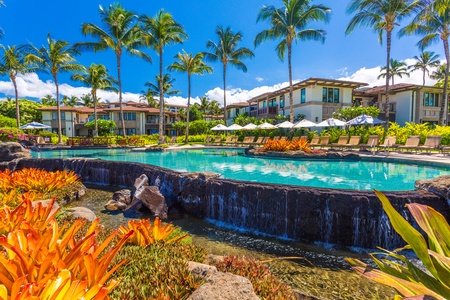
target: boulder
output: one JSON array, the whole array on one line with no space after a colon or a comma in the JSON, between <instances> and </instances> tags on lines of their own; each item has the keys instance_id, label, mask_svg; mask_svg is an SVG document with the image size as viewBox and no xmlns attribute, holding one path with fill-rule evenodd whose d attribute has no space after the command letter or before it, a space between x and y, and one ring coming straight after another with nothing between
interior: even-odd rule
<instances>
[{"instance_id":1,"label":"boulder","mask_svg":"<svg viewBox=\"0 0 450 300\"><path fill-rule=\"evenodd\" d=\"M202 285L189 296L187 300L208 300L212 299L219 300L233 300L237 299L242 300L259 300L259 297L255 293L252 285L250 281L243 277L229 273L215 272L207 278L207 282Z\"/></svg>"},{"instance_id":2,"label":"boulder","mask_svg":"<svg viewBox=\"0 0 450 300\"><path fill-rule=\"evenodd\" d=\"M67 209L64 213L64 215L66 215L72 219L76 219L80 218L85 219L91 222L95 220L96 218L96 216L94 212L89 209L85 207L74 207Z\"/></svg>"},{"instance_id":3,"label":"boulder","mask_svg":"<svg viewBox=\"0 0 450 300\"><path fill-rule=\"evenodd\" d=\"M142 186L135 192L132 203L130 206L134 206L137 202L141 202L143 206L147 207L154 215L163 219L167 218L168 208L164 197L159 190L158 186Z\"/></svg>"},{"instance_id":4,"label":"boulder","mask_svg":"<svg viewBox=\"0 0 450 300\"><path fill-rule=\"evenodd\" d=\"M447 200L448 201L450 201L450 175L445 175L443 176L437 177L432 179L424 180L417 180L415 183L415 187L416 189L425 190L429 192L437 195Z\"/></svg>"},{"instance_id":5,"label":"boulder","mask_svg":"<svg viewBox=\"0 0 450 300\"><path fill-rule=\"evenodd\" d=\"M105 209L113 211L118 210L126 210L128 206L126 203L119 201L114 200L110 200L107 204L104 205Z\"/></svg>"},{"instance_id":6,"label":"boulder","mask_svg":"<svg viewBox=\"0 0 450 300\"><path fill-rule=\"evenodd\" d=\"M27 158L31 157L30 151L26 149L20 144L16 142L0 142L0 162L4 162L11 161L18 158Z\"/></svg>"},{"instance_id":7,"label":"boulder","mask_svg":"<svg viewBox=\"0 0 450 300\"><path fill-rule=\"evenodd\" d=\"M44 200L32 201L32 207L35 208L37 207L39 203L44 207L46 207L50 205L53 200L49 199L48 200ZM52 206L51 213L53 213L58 210L60 209L60 208L59 204L55 201L54 201Z\"/></svg>"},{"instance_id":8,"label":"boulder","mask_svg":"<svg viewBox=\"0 0 450 300\"><path fill-rule=\"evenodd\" d=\"M201 277L201 278L205 278L214 274L218 272L216 267L214 266L209 265L196 262L189 261L187 265L188 270L194 275Z\"/></svg>"},{"instance_id":9,"label":"boulder","mask_svg":"<svg viewBox=\"0 0 450 300\"><path fill-rule=\"evenodd\" d=\"M127 189L123 189L115 192L114 193L112 197L112 200L116 200L115 201L124 203L128 206L131 202L132 197L131 196L131 190ZM147 181L148 183L148 178Z\"/></svg>"},{"instance_id":10,"label":"boulder","mask_svg":"<svg viewBox=\"0 0 450 300\"><path fill-rule=\"evenodd\" d=\"M149 179L148 178L144 173L137 178L136 179L133 186L134 188L134 192L138 191L141 187L146 186L148 186Z\"/></svg>"}]
</instances>

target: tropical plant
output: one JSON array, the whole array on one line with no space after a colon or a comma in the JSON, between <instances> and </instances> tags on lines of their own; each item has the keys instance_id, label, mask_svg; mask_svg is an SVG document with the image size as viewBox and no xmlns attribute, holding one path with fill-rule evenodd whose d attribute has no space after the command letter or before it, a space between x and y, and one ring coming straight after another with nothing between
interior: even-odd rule
<instances>
[{"instance_id":1,"label":"tropical plant","mask_svg":"<svg viewBox=\"0 0 450 300\"><path fill-rule=\"evenodd\" d=\"M207 43L206 47L212 51L210 52L204 52L205 59L212 62L218 62L222 63L223 73L224 111L226 111L227 102L226 101L226 77L228 64L235 67L243 72L247 72L247 66L240 60L247 58L253 58L254 56L253 52L249 49L244 47L239 47L239 43L243 40L243 35L239 32L233 33L230 27L225 28L217 26L215 33L218 39L217 43L210 40ZM225 112L224 114L224 122L227 122Z\"/></svg>"},{"instance_id":2,"label":"tropical plant","mask_svg":"<svg viewBox=\"0 0 450 300\"><path fill-rule=\"evenodd\" d=\"M294 122L294 106L292 79L292 65L291 61L292 47L292 42L299 40L309 40L324 41L325 37L325 30L308 28L310 23L320 21L327 22L330 8L320 5L309 5L311 0L283 0L283 6L279 8L272 6L263 6L258 13L257 21L269 21L271 27L257 34L254 41L255 47L268 40L276 40L281 39L281 42L275 47L280 60L284 60L286 50L287 51L288 61L289 83L290 122Z\"/></svg>"},{"instance_id":3,"label":"tropical plant","mask_svg":"<svg viewBox=\"0 0 450 300\"><path fill-rule=\"evenodd\" d=\"M356 13L352 18L349 23L346 30L346 34L350 34L358 26L371 28L378 33L379 41L381 44L383 36L383 32L386 32L386 84L385 91L386 95L385 100L385 110L386 130L389 125L389 81L391 72L390 67L391 44L392 32L397 25L404 19L408 17L411 13L420 8L421 1L403 0L382 0L378 1L362 0L352 0L348 8L349 13Z\"/></svg>"},{"instance_id":4,"label":"tropical plant","mask_svg":"<svg viewBox=\"0 0 450 300\"><path fill-rule=\"evenodd\" d=\"M131 12L124 9L119 2L111 5L105 10L101 5L99 9L100 18L104 25L104 29L95 24L89 23L82 24L82 33L85 35L90 35L98 40L95 42L83 42L75 44L76 48L87 50L93 50L94 52L103 51L107 49L113 50L116 56L117 68L117 82L119 89L119 100L120 108L119 113L120 115L122 136L126 137L126 133L122 105L122 95L121 64L122 53L125 51L129 54L142 58L144 61L151 62L151 57L138 49L144 44L144 39L139 26L135 23L137 16Z\"/></svg>"},{"instance_id":5,"label":"tropical plant","mask_svg":"<svg viewBox=\"0 0 450 300\"><path fill-rule=\"evenodd\" d=\"M62 103L66 106L74 107L78 105L80 101L78 98L78 97L72 95L71 97L64 95L62 101Z\"/></svg>"},{"instance_id":6,"label":"tropical plant","mask_svg":"<svg viewBox=\"0 0 450 300\"><path fill-rule=\"evenodd\" d=\"M180 91L173 89L174 84L175 80L174 78L171 78L170 74L164 74L162 80L162 86L163 88L162 93L165 95L175 95L180 94ZM160 94L160 75L156 75L155 77L155 81L151 82L149 81L144 84L147 88L148 86L149 94L153 96L153 97ZM159 102L158 100L155 101Z\"/></svg>"},{"instance_id":7,"label":"tropical plant","mask_svg":"<svg viewBox=\"0 0 450 300\"><path fill-rule=\"evenodd\" d=\"M392 81L392 85L394 85L394 77L397 76L401 78L402 78L403 75L410 77L406 63L391 58L390 60L389 73L389 77ZM382 67L380 71L381 72L379 76L377 77L378 79L382 78L386 78L387 74L387 67Z\"/></svg>"},{"instance_id":8,"label":"tropical plant","mask_svg":"<svg viewBox=\"0 0 450 300\"><path fill-rule=\"evenodd\" d=\"M422 52L419 56L414 56L416 63L408 67L411 71L420 70L423 72L423 87L425 84L425 79L426 73L429 77L430 76L429 69L431 67L436 68L434 67L439 67L440 65L439 55L432 52L424 51L426 52Z\"/></svg>"},{"instance_id":9,"label":"tropical plant","mask_svg":"<svg viewBox=\"0 0 450 300\"><path fill-rule=\"evenodd\" d=\"M427 239L395 210L385 195L378 191L374 191L382 204L383 208L396 232L408 243L405 247L391 251L383 249L381 253L372 253L371 255L379 270L373 268L357 259L346 258L355 271L367 278L392 287L396 289L398 293L404 297L411 297L421 295L425 295L440 299L450 299L450 286L448 280L450 276L450 227L446 219L438 212L428 206L416 203L406 205L417 224L426 233ZM425 269L419 267L407 257L400 252L406 249L413 250Z\"/></svg>"},{"instance_id":10,"label":"tropical plant","mask_svg":"<svg viewBox=\"0 0 450 300\"><path fill-rule=\"evenodd\" d=\"M57 104L56 99L54 99L52 95L47 95L41 99L41 102L43 106L56 106Z\"/></svg>"},{"instance_id":11,"label":"tropical plant","mask_svg":"<svg viewBox=\"0 0 450 300\"><path fill-rule=\"evenodd\" d=\"M183 53L178 53L175 57L178 61L169 66L168 70L172 71L176 71L183 72L187 74L188 86L188 98L186 116L186 124L185 143L188 143L190 114L190 109L191 87L191 74L202 75L206 73L212 73L212 68L203 62L203 53L198 53L194 55L191 53L186 53L183 49Z\"/></svg>"},{"instance_id":12,"label":"tropical plant","mask_svg":"<svg viewBox=\"0 0 450 300\"><path fill-rule=\"evenodd\" d=\"M450 4L442 1L423 1L424 8L417 15L410 24L403 28L400 32L401 35L413 33L424 37L417 43L421 51L433 43L441 41L443 42L446 65L444 79L442 99L440 107L439 118L439 125L448 125L448 117L446 116L448 107L448 92L450 57L448 40L450 35ZM444 120L446 120L446 124L444 124Z\"/></svg>"},{"instance_id":13,"label":"tropical plant","mask_svg":"<svg viewBox=\"0 0 450 300\"><path fill-rule=\"evenodd\" d=\"M147 88L147 90L142 90L141 93L140 97L140 101L147 102L148 105L153 108L157 108L159 107L159 103L158 99L155 98L154 92L151 88Z\"/></svg>"},{"instance_id":14,"label":"tropical plant","mask_svg":"<svg viewBox=\"0 0 450 300\"><path fill-rule=\"evenodd\" d=\"M17 126L16 121L15 119L5 116L2 114L0 114L0 127L13 127Z\"/></svg>"},{"instance_id":15,"label":"tropical plant","mask_svg":"<svg viewBox=\"0 0 450 300\"><path fill-rule=\"evenodd\" d=\"M312 153L313 151L309 148L309 144L306 140L302 139L298 141L294 142L287 140L275 140L269 139L266 144L263 145L265 151L274 151L278 152L293 151L303 151L307 153Z\"/></svg>"},{"instance_id":16,"label":"tropical plant","mask_svg":"<svg viewBox=\"0 0 450 300\"><path fill-rule=\"evenodd\" d=\"M348 121L360 115L365 114L374 117L378 117L380 111L379 108L372 106L362 107L364 106L359 106L355 107L354 106L346 108L341 108L337 111L333 113L333 118Z\"/></svg>"},{"instance_id":17,"label":"tropical plant","mask_svg":"<svg viewBox=\"0 0 450 300\"><path fill-rule=\"evenodd\" d=\"M98 127L97 104L98 104L97 93L98 90L103 90L117 92L117 88L114 86L117 82L113 77L109 75L107 70L105 66L101 64L96 64L92 63L88 69L84 69L82 73L74 74L71 78L72 80L81 82L84 85L91 88L91 93L93 101L94 111L94 136L98 136Z\"/></svg>"},{"instance_id":18,"label":"tropical plant","mask_svg":"<svg viewBox=\"0 0 450 300\"><path fill-rule=\"evenodd\" d=\"M187 35L182 25L176 22L171 14L167 13L162 8L153 18L143 15L139 18L147 41L147 45L151 46L155 50L159 56L159 106L160 110L159 123L159 143L163 143L164 137L164 103L163 60L163 51L166 46L176 44L182 44L185 39L187 39Z\"/></svg>"},{"instance_id":19,"label":"tropical plant","mask_svg":"<svg viewBox=\"0 0 450 300\"><path fill-rule=\"evenodd\" d=\"M25 74L36 71L36 68L32 66L25 60L25 56L23 51L20 47L12 46L5 47L4 45L0 45L1 50L2 48L3 54L2 59L0 65L0 75L7 75L11 81L13 85L15 94L15 112L17 127L20 127L21 120L20 115L19 98L17 84L16 80L18 74Z\"/></svg>"},{"instance_id":20,"label":"tropical plant","mask_svg":"<svg viewBox=\"0 0 450 300\"><path fill-rule=\"evenodd\" d=\"M38 70L51 74L55 83L56 91L57 116L58 124L58 144L62 143L62 137L61 114L59 95L59 82L57 77L59 73L66 72L76 72L82 70L82 66L75 60L74 56L80 53L66 41L53 39L49 33L47 36L47 45L40 48L39 49L32 45L25 46L24 48L28 53L25 58L29 62L34 64Z\"/></svg>"},{"instance_id":21,"label":"tropical plant","mask_svg":"<svg viewBox=\"0 0 450 300\"><path fill-rule=\"evenodd\" d=\"M98 131L98 135L103 136L111 135L113 132L117 127L116 123L112 120L107 120L99 119L101 120L97 120L97 127L94 121L89 122L85 123L84 127L91 130L96 130Z\"/></svg>"},{"instance_id":22,"label":"tropical plant","mask_svg":"<svg viewBox=\"0 0 450 300\"><path fill-rule=\"evenodd\" d=\"M20 118L20 122L23 124L28 123L34 121L41 122L42 118L42 112L38 109L42 107L42 105L35 101L23 99L20 99L19 102ZM15 103L7 99L6 101L0 101L0 111L1 115L12 118L15 118L16 114L16 110ZM0 126L1 127L9 127L7 126ZM16 124L12 125L16 127Z\"/></svg>"},{"instance_id":23,"label":"tropical plant","mask_svg":"<svg viewBox=\"0 0 450 300\"><path fill-rule=\"evenodd\" d=\"M85 94L81 96L79 100L80 100L79 104L86 107L92 107L94 106L94 102L92 96L92 94Z\"/></svg>"},{"instance_id":24,"label":"tropical plant","mask_svg":"<svg viewBox=\"0 0 450 300\"><path fill-rule=\"evenodd\" d=\"M205 96L202 96L199 103L196 103L194 104L204 115L209 113L209 111L211 103L209 99Z\"/></svg>"}]
</instances>

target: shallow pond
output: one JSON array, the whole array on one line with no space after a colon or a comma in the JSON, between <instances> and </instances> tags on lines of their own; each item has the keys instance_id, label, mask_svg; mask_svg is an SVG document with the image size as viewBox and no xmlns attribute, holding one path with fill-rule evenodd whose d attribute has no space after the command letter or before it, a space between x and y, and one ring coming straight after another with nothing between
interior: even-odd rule
<instances>
[{"instance_id":1,"label":"shallow pond","mask_svg":"<svg viewBox=\"0 0 450 300\"><path fill-rule=\"evenodd\" d=\"M365 255L351 252L329 249L325 247L277 240L269 238L253 236L231 229L227 229L194 217L186 215L180 218L167 220L189 232L195 244L201 246L206 249L208 253L218 255L232 255L257 259L266 259L280 257L301 257L305 259L289 260L278 260L268 263L273 273L279 278L293 288L300 290L304 293L324 299L392 299L394 294L393 290L380 285L359 276L351 270L344 260L345 257L357 257L369 263L371 260ZM116 187L95 186L90 185L83 199L72 203L71 206L84 206L94 211L106 227L113 229L135 218L150 218L151 216L143 212L112 213L105 210L103 206L112 196L113 192L120 189Z\"/></svg>"}]
</instances>

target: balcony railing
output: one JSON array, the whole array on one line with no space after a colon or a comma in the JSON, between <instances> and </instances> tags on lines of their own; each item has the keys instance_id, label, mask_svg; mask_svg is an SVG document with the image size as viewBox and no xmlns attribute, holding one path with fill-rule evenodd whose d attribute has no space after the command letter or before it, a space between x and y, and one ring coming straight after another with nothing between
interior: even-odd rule
<instances>
[{"instance_id":1,"label":"balcony railing","mask_svg":"<svg viewBox=\"0 0 450 300\"><path fill-rule=\"evenodd\" d=\"M261 108L254 110L250 111L250 116L268 115L277 115L278 113L278 107L274 106L273 107L269 107Z\"/></svg>"}]
</instances>

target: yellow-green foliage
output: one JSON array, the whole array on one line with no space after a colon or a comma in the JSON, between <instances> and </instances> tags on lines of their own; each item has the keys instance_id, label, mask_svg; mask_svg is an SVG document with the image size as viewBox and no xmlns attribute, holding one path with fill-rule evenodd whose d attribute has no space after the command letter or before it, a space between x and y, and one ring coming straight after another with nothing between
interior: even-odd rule
<instances>
[{"instance_id":1,"label":"yellow-green foliage","mask_svg":"<svg viewBox=\"0 0 450 300\"><path fill-rule=\"evenodd\" d=\"M287 285L281 282L271 273L269 268L261 262L249 259L239 258L232 256L227 256L221 261L215 264L218 270L224 272L228 272L245 277L251 281L255 292L261 299L268 300L292 300L296 299L291 290Z\"/></svg>"},{"instance_id":2,"label":"yellow-green foliage","mask_svg":"<svg viewBox=\"0 0 450 300\"><path fill-rule=\"evenodd\" d=\"M396 289L401 296L406 297L421 295L427 295L439 299L450 299L450 227L445 218L431 207L415 203L407 204L408 209L421 229L426 233L427 239L397 212L390 203L386 196L379 192L375 191L383 206L384 210L388 216L393 227L405 241L407 245L403 248L390 251L383 249L381 253L372 253L371 255L379 270L371 267L357 259L346 259L355 271L368 278ZM405 249L412 249L426 270L421 269L400 253Z\"/></svg>"},{"instance_id":3,"label":"yellow-green foliage","mask_svg":"<svg viewBox=\"0 0 450 300\"><path fill-rule=\"evenodd\" d=\"M190 273L187 267L187 262L190 261L202 262L206 254L204 249L195 246L191 244L177 243L166 244L162 241L158 241L153 244L143 247L131 245L127 245L121 249L114 261L121 261L124 259L129 259L128 263L115 272L111 278L120 281L119 285L111 294L111 299L185 299L196 289L202 284L201 280Z\"/></svg>"},{"instance_id":4,"label":"yellow-green foliage","mask_svg":"<svg viewBox=\"0 0 450 300\"><path fill-rule=\"evenodd\" d=\"M288 140L273 140L269 139L265 145L264 143L264 150L267 151L276 151L280 152L289 151L303 151L309 153L313 152L312 151L309 147L309 143L305 140L301 139L299 141L293 142L292 142Z\"/></svg>"}]
</instances>

